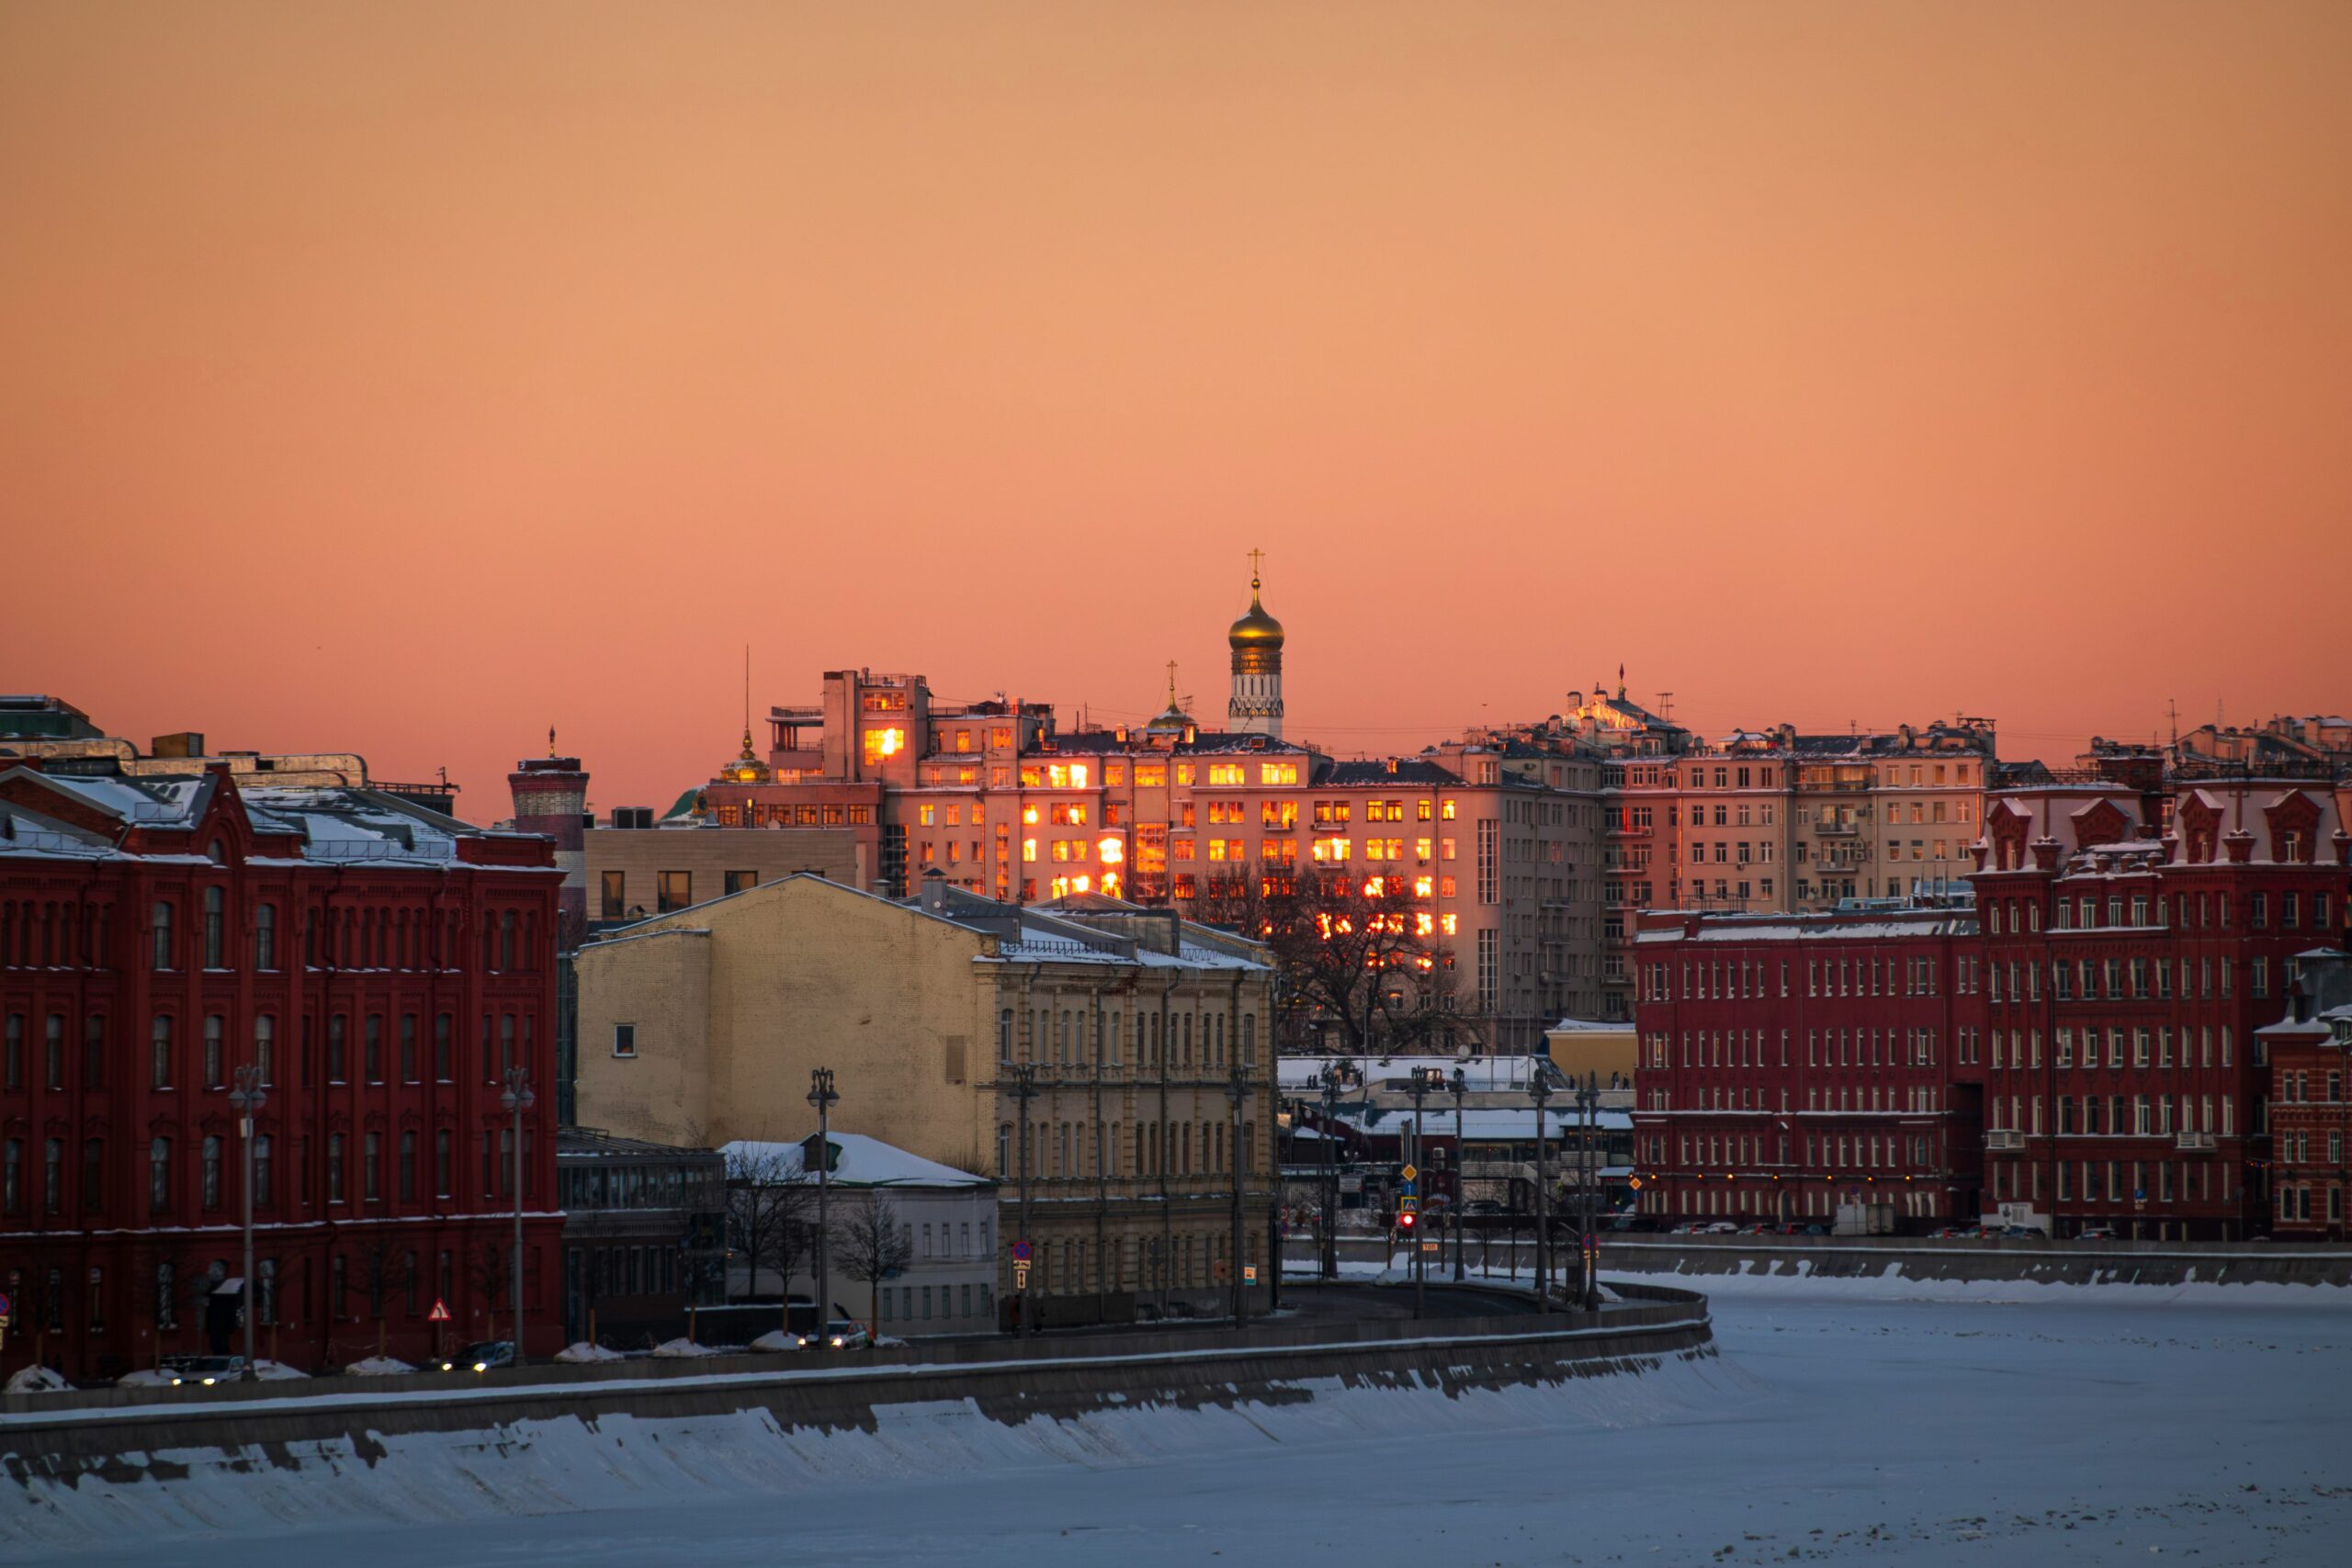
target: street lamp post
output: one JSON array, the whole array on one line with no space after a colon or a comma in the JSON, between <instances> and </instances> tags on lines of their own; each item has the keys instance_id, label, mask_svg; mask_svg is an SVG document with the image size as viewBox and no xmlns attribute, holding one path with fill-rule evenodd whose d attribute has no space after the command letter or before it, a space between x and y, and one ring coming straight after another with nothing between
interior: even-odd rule
<instances>
[{"instance_id":1,"label":"street lamp post","mask_svg":"<svg viewBox=\"0 0 2352 1568\"><path fill-rule=\"evenodd\" d=\"M523 1265L523 1206L524 1201L522 1115L536 1103L536 1095L529 1086L529 1069L520 1065L507 1068L501 1103L512 1117L514 1212L513 1251L510 1269L510 1304L514 1342L513 1365L520 1366L525 1362L521 1294Z\"/></svg>"},{"instance_id":2,"label":"street lamp post","mask_svg":"<svg viewBox=\"0 0 2352 1568\"><path fill-rule=\"evenodd\" d=\"M1465 1280L1464 1252L1464 1110L1468 1085L1464 1069L1458 1065L1452 1074L1451 1091L1456 1102L1456 1140L1453 1168L1452 1218L1454 1239L1453 1279L1458 1284Z\"/></svg>"},{"instance_id":3,"label":"street lamp post","mask_svg":"<svg viewBox=\"0 0 2352 1568\"><path fill-rule=\"evenodd\" d=\"M1438 1069L1415 1069L1408 1080L1408 1092L1415 1108L1413 1156L1418 1179L1418 1165L1423 1155L1423 1105ZM1411 1230L1414 1290L1414 1318L1419 1319L1424 1315L1425 1265L1419 1228L1417 1224Z\"/></svg>"},{"instance_id":4,"label":"street lamp post","mask_svg":"<svg viewBox=\"0 0 2352 1568\"><path fill-rule=\"evenodd\" d=\"M1596 1185L1593 1136L1600 1094L1596 1074L1589 1071L1576 1094L1583 1122L1583 1136L1579 1157L1579 1188L1582 1232L1581 1242L1582 1308L1589 1313L1598 1310L1597 1244L1594 1233L1593 1203Z\"/></svg>"},{"instance_id":5,"label":"street lamp post","mask_svg":"<svg viewBox=\"0 0 2352 1568\"><path fill-rule=\"evenodd\" d=\"M1342 1072L1336 1060L1328 1063L1321 1075L1321 1091L1325 1109L1321 1127L1326 1169L1322 1230L1322 1278L1328 1281L1337 1280L1336 1222L1339 1208L1337 1157L1333 1134L1337 1105L1342 1084Z\"/></svg>"},{"instance_id":6,"label":"street lamp post","mask_svg":"<svg viewBox=\"0 0 2352 1568\"><path fill-rule=\"evenodd\" d=\"M1229 1101L1230 1120L1227 1146L1231 1173L1231 1241L1228 1264L1232 1291L1234 1325L1238 1332L1243 1326L1246 1308L1243 1190L1247 1170L1240 1152L1242 1107L1253 1092L1237 1053L1232 1058L1225 1093Z\"/></svg>"},{"instance_id":7,"label":"street lamp post","mask_svg":"<svg viewBox=\"0 0 2352 1568\"><path fill-rule=\"evenodd\" d=\"M1034 1063L1020 1063L1012 1067L1012 1084L1011 1094L1015 1102L1018 1115L1018 1179L1021 1241L1024 1246L1030 1241L1029 1171L1030 1103L1039 1092L1035 1087ZM1016 1258L1015 1336L1031 1334L1028 1283L1030 1263Z\"/></svg>"},{"instance_id":8,"label":"street lamp post","mask_svg":"<svg viewBox=\"0 0 2352 1568\"><path fill-rule=\"evenodd\" d=\"M254 1306L254 1120L267 1101L258 1066L247 1065L235 1068L230 1102L238 1118L243 1151L243 1268L241 1309L244 1332L245 1356L244 1381L257 1380L256 1327Z\"/></svg>"},{"instance_id":9,"label":"street lamp post","mask_svg":"<svg viewBox=\"0 0 2352 1568\"><path fill-rule=\"evenodd\" d=\"M814 1250L814 1276L816 1290L816 1325L821 1337L830 1319L830 1271L828 1214L830 1165L830 1109L840 1098L833 1087L833 1072L830 1067L812 1068L812 1087L807 1100L818 1112L820 1123L817 1156L818 1184L818 1222ZM788 1319L788 1280L786 1288Z\"/></svg>"},{"instance_id":10,"label":"street lamp post","mask_svg":"<svg viewBox=\"0 0 2352 1568\"><path fill-rule=\"evenodd\" d=\"M1536 1130L1535 1224L1536 1241L1534 1266L1539 1310L1549 1311L1546 1230L1547 1145L1546 1105L1554 1091L1548 1080L1548 1068L1539 1064L1531 1075L1529 1092L1534 1105Z\"/></svg>"}]
</instances>

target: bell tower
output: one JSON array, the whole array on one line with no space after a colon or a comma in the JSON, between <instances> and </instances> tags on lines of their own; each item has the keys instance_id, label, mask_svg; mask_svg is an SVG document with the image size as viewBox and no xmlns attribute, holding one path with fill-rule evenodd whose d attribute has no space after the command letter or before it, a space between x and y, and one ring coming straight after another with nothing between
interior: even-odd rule
<instances>
[{"instance_id":1,"label":"bell tower","mask_svg":"<svg viewBox=\"0 0 2352 1568\"><path fill-rule=\"evenodd\" d=\"M1234 732L1261 734L1278 739L1282 736L1283 714L1282 671L1284 633L1282 624L1263 609L1260 599L1261 584L1259 568L1264 552L1253 548L1249 554L1252 562L1251 604L1246 614L1232 624L1227 637L1231 653L1231 693L1227 712L1227 728Z\"/></svg>"}]
</instances>

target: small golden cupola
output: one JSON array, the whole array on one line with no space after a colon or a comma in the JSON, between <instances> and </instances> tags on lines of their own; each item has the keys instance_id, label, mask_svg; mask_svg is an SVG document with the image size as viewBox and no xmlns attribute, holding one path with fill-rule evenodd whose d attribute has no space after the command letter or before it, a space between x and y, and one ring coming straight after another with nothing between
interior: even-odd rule
<instances>
[{"instance_id":1,"label":"small golden cupola","mask_svg":"<svg viewBox=\"0 0 2352 1568\"><path fill-rule=\"evenodd\" d=\"M1232 687L1228 708L1228 728L1234 732L1261 734L1280 739L1283 721L1282 665L1285 634L1281 622L1265 610L1261 600L1261 581L1259 568L1263 552L1254 549L1249 553L1252 562L1251 602L1248 611L1232 624L1227 636L1231 655Z\"/></svg>"}]
</instances>

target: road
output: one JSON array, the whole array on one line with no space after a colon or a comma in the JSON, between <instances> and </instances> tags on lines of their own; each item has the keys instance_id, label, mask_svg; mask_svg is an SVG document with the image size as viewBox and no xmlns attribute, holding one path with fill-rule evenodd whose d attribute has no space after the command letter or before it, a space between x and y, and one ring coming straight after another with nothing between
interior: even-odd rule
<instances>
[{"instance_id":1,"label":"road","mask_svg":"<svg viewBox=\"0 0 2352 1568\"><path fill-rule=\"evenodd\" d=\"M1343 1315L1359 1318L1411 1318L1414 1313L1412 1286L1290 1281L1285 1281L1283 1300L1303 1318ZM1536 1305L1529 1295L1471 1286L1459 1287L1431 1280L1425 1294L1425 1316L1431 1319L1510 1315L1533 1313Z\"/></svg>"}]
</instances>

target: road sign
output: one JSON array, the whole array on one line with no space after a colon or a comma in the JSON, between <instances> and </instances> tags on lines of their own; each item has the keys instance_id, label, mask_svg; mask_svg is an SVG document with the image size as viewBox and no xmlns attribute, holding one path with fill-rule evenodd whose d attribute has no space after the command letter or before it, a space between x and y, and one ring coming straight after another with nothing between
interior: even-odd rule
<instances>
[{"instance_id":1,"label":"road sign","mask_svg":"<svg viewBox=\"0 0 2352 1568\"><path fill-rule=\"evenodd\" d=\"M1012 1258L1018 1264L1025 1264L1031 1261L1033 1256L1031 1241L1025 1239L1018 1239L1012 1244Z\"/></svg>"},{"instance_id":2,"label":"road sign","mask_svg":"<svg viewBox=\"0 0 2352 1568\"><path fill-rule=\"evenodd\" d=\"M1435 1240L1424 1240L1422 1244L1422 1250L1425 1254L1441 1252L1442 1244Z\"/></svg>"},{"instance_id":3,"label":"road sign","mask_svg":"<svg viewBox=\"0 0 2352 1568\"><path fill-rule=\"evenodd\" d=\"M1016 1262L1013 1272L1016 1291L1026 1292L1029 1273L1029 1264Z\"/></svg>"},{"instance_id":4,"label":"road sign","mask_svg":"<svg viewBox=\"0 0 2352 1568\"><path fill-rule=\"evenodd\" d=\"M1418 1174L1417 1167L1410 1164L1406 1164L1401 1168L1400 1176L1402 1180L1408 1183L1416 1180Z\"/></svg>"},{"instance_id":5,"label":"road sign","mask_svg":"<svg viewBox=\"0 0 2352 1568\"><path fill-rule=\"evenodd\" d=\"M0 1293L0 1317L5 1317L12 1315L12 1301L6 1294Z\"/></svg>"},{"instance_id":6,"label":"road sign","mask_svg":"<svg viewBox=\"0 0 2352 1568\"><path fill-rule=\"evenodd\" d=\"M1259 1271L1255 1266L1244 1266L1244 1282L1255 1282Z\"/></svg>"},{"instance_id":7,"label":"road sign","mask_svg":"<svg viewBox=\"0 0 2352 1568\"><path fill-rule=\"evenodd\" d=\"M1413 1213L1418 1211L1419 1205L1418 1198L1409 1193L1400 1195L1397 1201L1399 1213Z\"/></svg>"},{"instance_id":8,"label":"road sign","mask_svg":"<svg viewBox=\"0 0 2352 1568\"><path fill-rule=\"evenodd\" d=\"M444 1301L436 1298L428 1315L428 1322L448 1322L451 1315Z\"/></svg>"}]
</instances>

